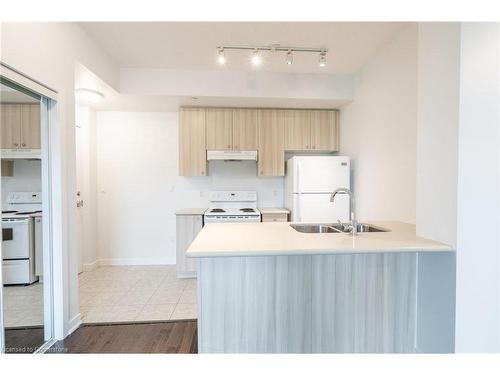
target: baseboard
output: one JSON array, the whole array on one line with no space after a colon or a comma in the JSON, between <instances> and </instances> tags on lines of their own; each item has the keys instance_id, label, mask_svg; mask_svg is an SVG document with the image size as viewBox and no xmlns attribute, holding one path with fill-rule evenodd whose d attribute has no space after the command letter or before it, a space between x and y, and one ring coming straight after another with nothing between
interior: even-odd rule
<instances>
[{"instance_id":1,"label":"baseboard","mask_svg":"<svg viewBox=\"0 0 500 375\"><path fill-rule=\"evenodd\" d=\"M98 266L124 266L131 265L129 266L138 265L176 265L170 259L166 258L111 258L109 259L101 259L97 260Z\"/></svg>"},{"instance_id":2,"label":"baseboard","mask_svg":"<svg viewBox=\"0 0 500 375\"><path fill-rule=\"evenodd\" d=\"M83 264L82 268L83 272L88 272L92 271L99 266L99 262L100 261L96 260L94 262Z\"/></svg>"},{"instance_id":3,"label":"baseboard","mask_svg":"<svg viewBox=\"0 0 500 375\"><path fill-rule=\"evenodd\" d=\"M68 328L66 336L68 336L72 333L77 329L78 329L81 324L82 324L81 318L81 314L79 313L73 317L68 323Z\"/></svg>"}]
</instances>

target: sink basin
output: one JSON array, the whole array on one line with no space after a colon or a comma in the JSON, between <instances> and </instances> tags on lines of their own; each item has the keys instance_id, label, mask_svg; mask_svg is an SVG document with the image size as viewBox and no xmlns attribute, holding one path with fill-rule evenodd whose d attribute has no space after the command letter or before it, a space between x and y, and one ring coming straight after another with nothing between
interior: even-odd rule
<instances>
[{"instance_id":1,"label":"sink basin","mask_svg":"<svg viewBox=\"0 0 500 375\"><path fill-rule=\"evenodd\" d=\"M348 231L344 231L343 225L336 223L332 224L290 224L291 227L297 231L303 233L349 233ZM375 232L389 232L389 230L387 229L364 223L360 223L357 227L358 233Z\"/></svg>"}]
</instances>

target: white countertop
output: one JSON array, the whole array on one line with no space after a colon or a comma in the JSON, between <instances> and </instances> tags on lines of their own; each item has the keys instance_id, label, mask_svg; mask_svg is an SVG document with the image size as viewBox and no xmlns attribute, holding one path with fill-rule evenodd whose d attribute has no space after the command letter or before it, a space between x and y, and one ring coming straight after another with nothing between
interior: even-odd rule
<instances>
[{"instance_id":1,"label":"white countertop","mask_svg":"<svg viewBox=\"0 0 500 375\"><path fill-rule=\"evenodd\" d=\"M180 209L175 212L176 215L203 215L207 208L183 208L185 209Z\"/></svg>"},{"instance_id":2,"label":"white countertop","mask_svg":"<svg viewBox=\"0 0 500 375\"><path fill-rule=\"evenodd\" d=\"M290 226L291 222L268 222L264 223L207 223L192 243L186 253L188 257L252 256L279 255L337 254L348 253L380 253L403 252L443 252L454 251L451 247L442 243L422 238L415 235L415 225L398 222L370 222L370 224L392 230L388 232L382 232L360 233L354 237L350 234L330 233L302 233L295 230Z\"/></svg>"},{"instance_id":3,"label":"white countertop","mask_svg":"<svg viewBox=\"0 0 500 375\"><path fill-rule=\"evenodd\" d=\"M258 210L263 214L289 214L290 212L288 209L279 207L259 207Z\"/></svg>"}]
</instances>

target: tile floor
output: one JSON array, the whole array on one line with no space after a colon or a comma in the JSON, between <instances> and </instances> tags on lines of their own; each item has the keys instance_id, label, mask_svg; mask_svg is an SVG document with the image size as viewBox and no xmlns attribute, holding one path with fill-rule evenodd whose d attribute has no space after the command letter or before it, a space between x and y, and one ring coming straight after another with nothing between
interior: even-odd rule
<instances>
[{"instance_id":1,"label":"tile floor","mask_svg":"<svg viewBox=\"0 0 500 375\"><path fill-rule=\"evenodd\" d=\"M178 279L176 275L175 266L104 266L89 272L84 272L79 275L79 286L80 310L83 323L169 320L194 319L197 315L197 302L196 279Z\"/></svg>"},{"instance_id":2,"label":"tile floor","mask_svg":"<svg viewBox=\"0 0 500 375\"><path fill-rule=\"evenodd\" d=\"M36 326L43 325L43 284L37 282L28 286L3 286L4 302L4 325L6 328L19 327Z\"/></svg>"}]
</instances>

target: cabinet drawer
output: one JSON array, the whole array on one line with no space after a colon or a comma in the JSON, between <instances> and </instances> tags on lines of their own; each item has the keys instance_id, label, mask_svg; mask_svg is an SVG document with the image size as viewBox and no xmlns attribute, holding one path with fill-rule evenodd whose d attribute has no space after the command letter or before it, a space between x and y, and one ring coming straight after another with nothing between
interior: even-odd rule
<instances>
[{"instance_id":1,"label":"cabinet drawer","mask_svg":"<svg viewBox=\"0 0 500 375\"><path fill-rule=\"evenodd\" d=\"M2 264L3 284L30 284L30 263L28 259L22 260L4 260Z\"/></svg>"},{"instance_id":2,"label":"cabinet drawer","mask_svg":"<svg viewBox=\"0 0 500 375\"><path fill-rule=\"evenodd\" d=\"M262 222L287 222L288 220L288 214L286 213L268 213L266 214L262 214Z\"/></svg>"}]
</instances>

